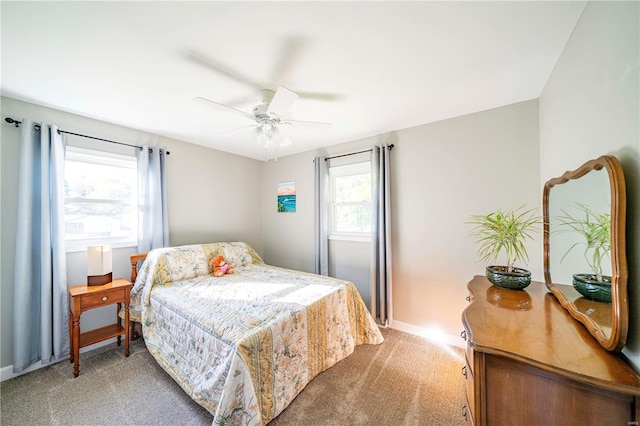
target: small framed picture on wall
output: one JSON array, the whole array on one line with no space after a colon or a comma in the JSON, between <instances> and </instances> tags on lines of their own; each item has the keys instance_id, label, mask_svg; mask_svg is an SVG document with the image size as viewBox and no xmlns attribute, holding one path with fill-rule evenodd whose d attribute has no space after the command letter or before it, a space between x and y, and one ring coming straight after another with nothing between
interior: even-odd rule
<instances>
[{"instance_id":1,"label":"small framed picture on wall","mask_svg":"<svg viewBox=\"0 0 640 426\"><path fill-rule=\"evenodd\" d=\"M296 196L295 181L286 182L278 183L277 190L277 211L287 213L296 212Z\"/></svg>"}]
</instances>

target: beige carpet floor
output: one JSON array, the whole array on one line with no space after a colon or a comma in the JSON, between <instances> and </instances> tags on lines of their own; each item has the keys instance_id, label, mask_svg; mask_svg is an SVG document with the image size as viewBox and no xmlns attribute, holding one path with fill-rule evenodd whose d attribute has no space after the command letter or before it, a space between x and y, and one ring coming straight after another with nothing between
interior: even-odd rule
<instances>
[{"instance_id":1,"label":"beige carpet floor","mask_svg":"<svg viewBox=\"0 0 640 426\"><path fill-rule=\"evenodd\" d=\"M270 426L295 425L463 425L464 381L461 371L464 361L461 349L437 345L421 338L386 328L384 344L358 346L352 355L315 378L280 415L271 422ZM158 365L140 341L132 342L131 356L125 359L122 348L111 345L82 354L80 376L74 379L71 365L66 361L0 383L0 425L211 425L212 416L189 398Z\"/></svg>"}]
</instances>

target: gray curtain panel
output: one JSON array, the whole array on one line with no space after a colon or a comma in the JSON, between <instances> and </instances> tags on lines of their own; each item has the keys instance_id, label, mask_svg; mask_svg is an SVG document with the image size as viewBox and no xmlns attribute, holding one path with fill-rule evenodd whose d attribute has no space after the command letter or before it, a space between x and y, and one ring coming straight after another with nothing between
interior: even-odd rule
<instances>
[{"instance_id":1,"label":"gray curtain panel","mask_svg":"<svg viewBox=\"0 0 640 426\"><path fill-rule=\"evenodd\" d=\"M41 360L43 365L57 361L69 355L68 307L64 218L64 177L65 143L64 136L59 134L57 126L34 122L23 118L21 126L21 141L20 152L18 214L14 282L13 329L13 372L18 373Z\"/></svg>"},{"instance_id":2,"label":"gray curtain panel","mask_svg":"<svg viewBox=\"0 0 640 426\"><path fill-rule=\"evenodd\" d=\"M143 146L137 153L138 173L139 206L140 210L139 228L138 249L141 254L154 249L169 246L168 212L167 205L166 160L166 154L164 150L154 147Z\"/></svg>"},{"instance_id":3,"label":"gray curtain panel","mask_svg":"<svg viewBox=\"0 0 640 426\"><path fill-rule=\"evenodd\" d=\"M315 273L327 276L329 271L328 262L328 210L329 198L328 191L329 187L328 178L328 162L322 157L315 157L314 161L315 183L315 227L314 231L315 247Z\"/></svg>"},{"instance_id":4,"label":"gray curtain panel","mask_svg":"<svg viewBox=\"0 0 640 426\"><path fill-rule=\"evenodd\" d=\"M371 250L372 303L371 314L379 324L387 325L391 317L391 265L392 261L391 238L391 213L390 172L390 156L391 146L385 143L379 146L373 146L371 164L372 170L373 224Z\"/></svg>"}]
</instances>

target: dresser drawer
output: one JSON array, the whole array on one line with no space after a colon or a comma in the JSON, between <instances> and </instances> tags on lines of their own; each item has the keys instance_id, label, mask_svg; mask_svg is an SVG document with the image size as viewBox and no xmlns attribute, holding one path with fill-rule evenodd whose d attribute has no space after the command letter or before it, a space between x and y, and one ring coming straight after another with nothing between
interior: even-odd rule
<instances>
[{"instance_id":1,"label":"dresser drawer","mask_svg":"<svg viewBox=\"0 0 640 426\"><path fill-rule=\"evenodd\" d=\"M473 425L475 422L476 408L475 404L476 400L475 395L475 373L473 368L474 352L470 345L465 345L465 376L466 398L466 412L467 424Z\"/></svg>"},{"instance_id":2,"label":"dresser drawer","mask_svg":"<svg viewBox=\"0 0 640 426\"><path fill-rule=\"evenodd\" d=\"M99 293L91 294L91 293L81 296L81 309L83 310L101 306L104 305L108 305L119 302L125 302L125 288L118 288L111 290L103 291Z\"/></svg>"},{"instance_id":3,"label":"dresser drawer","mask_svg":"<svg viewBox=\"0 0 640 426\"><path fill-rule=\"evenodd\" d=\"M468 368L473 368L474 364L474 352L470 345L468 344L466 345L465 346L465 356L468 366Z\"/></svg>"},{"instance_id":4,"label":"dresser drawer","mask_svg":"<svg viewBox=\"0 0 640 426\"><path fill-rule=\"evenodd\" d=\"M475 419L474 417L475 413L471 410L469 402L467 398L467 403L465 407L465 413L466 425L474 426L475 424Z\"/></svg>"},{"instance_id":5,"label":"dresser drawer","mask_svg":"<svg viewBox=\"0 0 640 426\"><path fill-rule=\"evenodd\" d=\"M475 397L474 376L473 371L470 366L468 360L465 366L466 370L466 377L465 381L466 387L466 392L468 412L475 413Z\"/></svg>"}]
</instances>

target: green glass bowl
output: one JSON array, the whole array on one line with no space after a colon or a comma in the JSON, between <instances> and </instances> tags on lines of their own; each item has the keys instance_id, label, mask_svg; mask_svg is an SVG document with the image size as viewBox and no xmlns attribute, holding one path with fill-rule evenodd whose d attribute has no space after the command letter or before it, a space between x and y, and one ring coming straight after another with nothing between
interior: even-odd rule
<instances>
[{"instance_id":1,"label":"green glass bowl","mask_svg":"<svg viewBox=\"0 0 640 426\"><path fill-rule=\"evenodd\" d=\"M603 276L604 281L597 281L596 277L592 274L573 274L573 286L581 295L590 300L607 303L611 303L612 300L611 295L611 277L607 276Z\"/></svg>"},{"instance_id":2,"label":"green glass bowl","mask_svg":"<svg viewBox=\"0 0 640 426\"><path fill-rule=\"evenodd\" d=\"M531 282L531 273L527 270L519 268L515 268L509 273L506 266L497 266L493 265L486 268L486 275L490 282L496 286L502 288L516 290L521 290L527 287Z\"/></svg>"}]
</instances>

